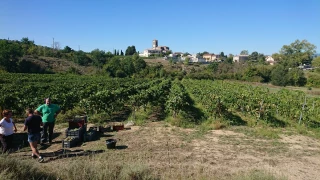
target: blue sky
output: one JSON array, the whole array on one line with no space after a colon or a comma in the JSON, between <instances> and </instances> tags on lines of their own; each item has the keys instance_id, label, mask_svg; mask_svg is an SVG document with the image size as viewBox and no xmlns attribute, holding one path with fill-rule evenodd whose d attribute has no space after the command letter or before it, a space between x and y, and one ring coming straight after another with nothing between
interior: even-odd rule
<instances>
[{"instance_id":1,"label":"blue sky","mask_svg":"<svg viewBox=\"0 0 320 180\"><path fill-rule=\"evenodd\" d=\"M175 52L184 52L195 53L205 51L218 54L222 51L226 54L239 54L241 50L256 51L266 54L271 54L279 51L283 45L287 45L298 39L305 39L318 47L316 52L320 52L320 0L218 0L189 0L163 0L159 1L145 0L49 0L0 0L0 39L6 39L21 40L22 37L27 37L39 45L51 46L53 38L63 47L67 45L76 50L80 49L88 52L96 48L107 51L113 51L113 49L121 49L125 51L128 46L135 45L136 49L141 52L146 48L152 48L152 39L158 39L160 45L168 46Z\"/></svg>"}]
</instances>

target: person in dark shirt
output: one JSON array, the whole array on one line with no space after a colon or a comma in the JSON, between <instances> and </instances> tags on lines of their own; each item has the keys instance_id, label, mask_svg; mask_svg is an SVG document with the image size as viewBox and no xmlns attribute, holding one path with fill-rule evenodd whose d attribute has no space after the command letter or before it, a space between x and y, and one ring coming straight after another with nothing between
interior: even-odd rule
<instances>
[{"instance_id":1,"label":"person in dark shirt","mask_svg":"<svg viewBox=\"0 0 320 180\"><path fill-rule=\"evenodd\" d=\"M38 141L40 140L41 136L40 131L41 133L41 126L43 126L42 119L41 117L33 114L33 110L31 109L27 109L26 112L28 117L25 119L24 126L24 131L28 129L28 141L30 145L32 152L32 157L36 157L35 156L39 158L39 162L43 162L44 160L42 156L40 156L40 154L37 148Z\"/></svg>"}]
</instances>

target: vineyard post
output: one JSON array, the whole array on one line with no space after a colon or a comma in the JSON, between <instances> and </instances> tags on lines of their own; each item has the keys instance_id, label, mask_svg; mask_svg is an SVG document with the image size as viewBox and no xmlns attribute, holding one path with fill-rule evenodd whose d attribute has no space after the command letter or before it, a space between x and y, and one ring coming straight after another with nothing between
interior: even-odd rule
<instances>
[{"instance_id":1,"label":"vineyard post","mask_svg":"<svg viewBox=\"0 0 320 180\"><path fill-rule=\"evenodd\" d=\"M313 106L312 110L314 110L314 106L316 105L314 105L315 103L313 99Z\"/></svg>"},{"instance_id":2,"label":"vineyard post","mask_svg":"<svg viewBox=\"0 0 320 180\"><path fill-rule=\"evenodd\" d=\"M259 117L260 120L262 108L263 106L264 100L262 100L262 102L260 104Z\"/></svg>"},{"instance_id":3,"label":"vineyard post","mask_svg":"<svg viewBox=\"0 0 320 180\"><path fill-rule=\"evenodd\" d=\"M301 120L303 116L303 112L306 104L306 97L305 95L304 103L302 107L302 111L301 111L299 120L299 124L301 124Z\"/></svg>"},{"instance_id":4,"label":"vineyard post","mask_svg":"<svg viewBox=\"0 0 320 180\"><path fill-rule=\"evenodd\" d=\"M170 152L169 143L167 139L167 153L169 164L169 169L171 175L171 167L170 156ZM170 137L169 140L170 142Z\"/></svg>"}]
</instances>

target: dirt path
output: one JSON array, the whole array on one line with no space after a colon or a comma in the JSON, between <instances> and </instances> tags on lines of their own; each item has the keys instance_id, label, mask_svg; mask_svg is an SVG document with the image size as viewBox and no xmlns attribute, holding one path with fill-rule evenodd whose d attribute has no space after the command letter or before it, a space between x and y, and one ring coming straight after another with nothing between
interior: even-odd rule
<instances>
[{"instance_id":1,"label":"dirt path","mask_svg":"<svg viewBox=\"0 0 320 180\"><path fill-rule=\"evenodd\" d=\"M320 175L320 140L302 136L283 136L279 139L272 140L258 139L228 130L214 130L202 135L194 129L185 129L169 126L162 122L153 122L142 127L138 126L134 126L129 130L110 133L96 141L88 142L83 146L72 148L70 150L80 149L89 150L104 149L108 151L105 146L105 140L110 137L118 139L118 146L125 147L120 151L114 151L114 156L118 156L134 157L146 164L157 172L161 172L162 177L172 177L173 172L179 173L182 180L185 177L191 177L195 179L199 179L203 176L210 177L215 177L227 180L229 176L235 173L246 172L253 170L260 170L272 173L278 177L284 177L288 179L297 179L310 180L319 179ZM53 152L61 149L61 141L64 137L63 133L55 139L56 143L49 147L40 151L45 152ZM56 163L64 163L63 159L62 161ZM63 132L63 129L57 131ZM27 154L30 152L21 152Z\"/></svg>"}]
</instances>

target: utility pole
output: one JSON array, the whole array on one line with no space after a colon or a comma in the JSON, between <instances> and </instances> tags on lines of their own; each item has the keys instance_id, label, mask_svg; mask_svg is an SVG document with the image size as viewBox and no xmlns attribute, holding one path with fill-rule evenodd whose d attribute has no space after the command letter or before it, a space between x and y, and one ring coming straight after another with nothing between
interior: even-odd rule
<instances>
[{"instance_id":1,"label":"utility pole","mask_svg":"<svg viewBox=\"0 0 320 180\"><path fill-rule=\"evenodd\" d=\"M78 45L78 51L80 51L80 45Z\"/></svg>"},{"instance_id":2,"label":"utility pole","mask_svg":"<svg viewBox=\"0 0 320 180\"><path fill-rule=\"evenodd\" d=\"M54 37L53 39L53 45L52 46L54 50Z\"/></svg>"}]
</instances>

